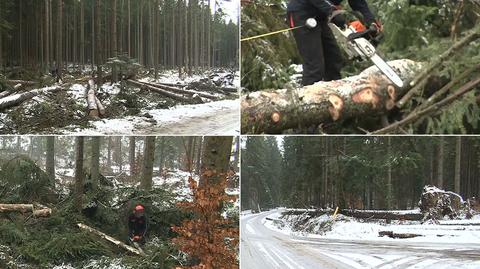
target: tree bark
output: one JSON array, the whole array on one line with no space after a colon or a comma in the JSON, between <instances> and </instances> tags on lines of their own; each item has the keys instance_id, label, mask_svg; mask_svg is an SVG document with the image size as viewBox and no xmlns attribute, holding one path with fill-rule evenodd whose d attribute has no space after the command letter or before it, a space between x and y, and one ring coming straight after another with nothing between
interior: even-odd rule
<instances>
[{"instance_id":1,"label":"tree bark","mask_svg":"<svg viewBox=\"0 0 480 269\"><path fill-rule=\"evenodd\" d=\"M130 175L133 176L136 174L135 155L135 148L136 150L135 143L135 136L130 136L129 139L129 155Z\"/></svg>"},{"instance_id":2,"label":"tree bark","mask_svg":"<svg viewBox=\"0 0 480 269\"><path fill-rule=\"evenodd\" d=\"M437 187L442 189L444 184L443 180L444 160L444 154L445 142L445 138L442 136L440 136L440 142L438 148L438 154L437 173Z\"/></svg>"},{"instance_id":3,"label":"tree bark","mask_svg":"<svg viewBox=\"0 0 480 269\"><path fill-rule=\"evenodd\" d=\"M49 208L35 209L34 205L32 204L0 204L0 213L14 212L27 213L31 212L32 213L34 217L49 217L53 211Z\"/></svg>"},{"instance_id":4,"label":"tree bark","mask_svg":"<svg viewBox=\"0 0 480 269\"><path fill-rule=\"evenodd\" d=\"M455 166L454 185L454 192L460 194L460 190L461 172L461 163L462 145L462 137L457 135L456 140L455 160Z\"/></svg>"},{"instance_id":5,"label":"tree bark","mask_svg":"<svg viewBox=\"0 0 480 269\"><path fill-rule=\"evenodd\" d=\"M142 175L141 187L146 190L151 190L153 183L152 184L153 170L154 157L155 149L155 136L147 136L145 138L144 153L144 157Z\"/></svg>"},{"instance_id":6,"label":"tree bark","mask_svg":"<svg viewBox=\"0 0 480 269\"><path fill-rule=\"evenodd\" d=\"M84 137L81 136L77 136L79 137L76 137L76 149L75 172L75 199L76 209L80 214L83 208L83 184L84 180L83 163L84 140Z\"/></svg>"},{"instance_id":7,"label":"tree bark","mask_svg":"<svg viewBox=\"0 0 480 269\"><path fill-rule=\"evenodd\" d=\"M205 147L203 151L202 160L202 164L200 181L199 185L208 184L208 179L213 181L210 183L214 183L220 179L228 170L229 166L230 156L232 148L233 137L229 136L209 136L204 138L205 140ZM206 175L205 171L209 171L213 172L213 176L210 177Z\"/></svg>"},{"instance_id":8,"label":"tree bark","mask_svg":"<svg viewBox=\"0 0 480 269\"><path fill-rule=\"evenodd\" d=\"M46 139L47 148L46 161L46 172L50 179L53 181L55 180L55 136L48 136Z\"/></svg>"},{"instance_id":9,"label":"tree bark","mask_svg":"<svg viewBox=\"0 0 480 269\"><path fill-rule=\"evenodd\" d=\"M0 99L0 110L8 108L17 105L21 104L21 103L38 95L45 93L52 93L63 89L59 87L47 87L40 89L32 90L28 92L15 94L15 95L8 96Z\"/></svg>"},{"instance_id":10,"label":"tree bark","mask_svg":"<svg viewBox=\"0 0 480 269\"><path fill-rule=\"evenodd\" d=\"M170 92L166 90L155 87L133 80L127 80L127 82L142 89L146 89L154 91L160 94L173 99L179 101L187 103L201 103L202 101L198 99L192 98L187 98L181 95Z\"/></svg>"},{"instance_id":11,"label":"tree bark","mask_svg":"<svg viewBox=\"0 0 480 269\"><path fill-rule=\"evenodd\" d=\"M280 133L281 131L301 126L319 125L325 123L370 115L381 115L394 108L396 100L407 92L408 88L396 88L375 66L365 70L358 75L334 81L323 82L297 89L289 89L253 92L242 98L241 102L242 116L241 120L242 126L242 133ZM396 60L388 63L397 71L403 81L408 82L415 76L415 72L420 68L421 64L408 60Z\"/></svg>"},{"instance_id":12,"label":"tree bark","mask_svg":"<svg viewBox=\"0 0 480 269\"><path fill-rule=\"evenodd\" d=\"M97 187L99 183L100 173L99 165L100 153L100 137L96 136L97 137L92 137L91 144L91 173L92 181L95 189Z\"/></svg>"}]
</instances>

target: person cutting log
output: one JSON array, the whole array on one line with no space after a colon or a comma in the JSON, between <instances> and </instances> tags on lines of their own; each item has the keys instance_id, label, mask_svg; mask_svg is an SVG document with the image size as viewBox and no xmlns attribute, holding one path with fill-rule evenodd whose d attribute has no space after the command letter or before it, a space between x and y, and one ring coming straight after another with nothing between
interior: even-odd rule
<instances>
[{"instance_id":1,"label":"person cutting log","mask_svg":"<svg viewBox=\"0 0 480 269\"><path fill-rule=\"evenodd\" d=\"M307 20L312 18L316 20L316 25L312 27L303 27L293 31L293 34L300 54L303 59L303 72L302 83L304 86L313 84L319 81L327 81L341 79L340 71L343 66L343 61L341 53L334 36L331 30L328 26L329 21L342 28L347 24L340 6L342 0L289 0L287 8L287 22L291 28L301 25L306 25ZM374 34L379 34L383 31L383 27L370 10L365 0L348 0L351 9L362 14L365 25L361 25L357 20L355 27L374 27L378 30Z\"/></svg>"},{"instance_id":2,"label":"person cutting log","mask_svg":"<svg viewBox=\"0 0 480 269\"><path fill-rule=\"evenodd\" d=\"M143 205L139 204L137 204L128 219L129 237L130 242L143 244L145 241L145 236L147 229L147 220L145 214L145 209Z\"/></svg>"}]
</instances>

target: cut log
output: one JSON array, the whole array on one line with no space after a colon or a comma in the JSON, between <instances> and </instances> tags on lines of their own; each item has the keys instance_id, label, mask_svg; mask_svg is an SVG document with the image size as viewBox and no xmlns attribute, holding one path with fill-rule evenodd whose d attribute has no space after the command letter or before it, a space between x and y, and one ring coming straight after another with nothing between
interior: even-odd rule
<instances>
[{"instance_id":1,"label":"cut log","mask_svg":"<svg viewBox=\"0 0 480 269\"><path fill-rule=\"evenodd\" d=\"M379 231L379 237L387 236L391 238L397 238L401 239L412 238L422 236L424 235L409 233L396 233L392 231Z\"/></svg>"},{"instance_id":2,"label":"cut log","mask_svg":"<svg viewBox=\"0 0 480 269\"><path fill-rule=\"evenodd\" d=\"M88 114L89 117L98 118L99 116L99 108L98 110L96 99L97 99L95 95L95 83L93 79L90 79L88 82L87 100Z\"/></svg>"},{"instance_id":3,"label":"cut log","mask_svg":"<svg viewBox=\"0 0 480 269\"><path fill-rule=\"evenodd\" d=\"M207 98L213 100L217 100L218 98L217 96L210 94L196 91L192 90L181 89L181 88L169 86L161 84L139 82L139 83L143 83L147 85L168 90L179 93L183 94L187 94L192 95L192 96L196 94L202 97Z\"/></svg>"},{"instance_id":4,"label":"cut log","mask_svg":"<svg viewBox=\"0 0 480 269\"><path fill-rule=\"evenodd\" d=\"M105 108L101 102L98 98L99 97L95 96L95 100L100 116L104 116L105 114Z\"/></svg>"},{"instance_id":5,"label":"cut log","mask_svg":"<svg viewBox=\"0 0 480 269\"><path fill-rule=\"evenodd\" d=\"M35 209L35 206L32 204L0 204L0 213L16 212L25 213L33 213L34 218L35 217L49 217L53 211L49 208L45 208Z\"/></svg>"},{"instance_id":6,"label":"cut log","mask_svg":"<svg viewBox=\"0 0 480 269\"><path fill-rule=\"evenodd\" d=\"M409 81L414 78L416 71L421 68L421 64L406 59L388 62L402 79L408 87L398 88L375 67L370 67L358 75L345 78L340 80L316 83L312 85L296 89L289 89L253 92L243 97L241 101L242 117L242 133L280 133L285 130L302 126L320 125L326 123L354 118L360 118L373 115L383 115L394 107L397 100L408 91Z\"/></svg>"},{"instance_id":7,"label":"cut log","mask_svg":"<svg viewBox=\"0 0 480 269\"><path fill-rule=\"evenodd\" d=\"M187 98L181 95L173 93L169 91L159 88L155 87L133 80L130 79L126 81L128 83L135 86L139 87L142 89L147 89L155 92L175 100L187 103L198 103L194 99L190 98Z\"/></svg>"},{"instance_id":8,"label":"cut log","mask_svg":"<svg viewBox=\"0 0 480 269\"><path fill-rule=\"evenodd\" d=\"M0 110L8 108L17 105L21 104L21 103L38 95L48 93L52 93L64 89L61 87L55 86L53 87L49 87L38 89L32 90L27 92L14 94L0 99Z\"/></svg>"},{"instance_id":9,"label":"cut log","mask_svg":"<svg viewBox=\"0 0 480 269\"><path fill-rule=\"evenodd\" d=\"M27 86L29 86L34 85L39 83L33 81L17 80L7 80L6 82L13 85L21 84Z\"/></svg>"},{"instance_id":10,"label":"cut log","mask_svg":"<svg viewBox=\"0 0 480 269\"><path fill-rule=\"evenodd\" d=\"M133 253L137 255L144 256L143 251L139 251L139 250L124 243L110 236L91 227L81 223L77 223L78 227L94 234L116 245L117 246L129 251L129 252Z\"/></svg>"}]
</instances>

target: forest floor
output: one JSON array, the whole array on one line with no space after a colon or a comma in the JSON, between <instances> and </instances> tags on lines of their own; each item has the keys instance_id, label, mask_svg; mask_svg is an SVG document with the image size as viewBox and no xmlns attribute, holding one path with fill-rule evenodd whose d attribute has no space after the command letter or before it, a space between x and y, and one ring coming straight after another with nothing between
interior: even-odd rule
<instances>
[{"instance_id":1,"label":"forest floor","mask_svg":"<svg viewBox=\"0 0 480 269\"><path fill-rule=\"evenodd\" d=\"M478 253L480 249L480 216L476 216L471 220L440 221L440 225L430 224L422 224L412 221L393 222L388 224L377 221L364 222L343 216L337 214L337 220L327 229L320 224L327 222L332 217L324 215L308 221L317 227L317 232L305 232L299 231L293 232L288 219L282 218L281 213L286 209L276 209L271 211L255 214L243 212L240 220L241 230L241 257L242 265L251 268L402 268L478 268L480 264ZM382 230L392 230L396 232L423 234L419 237L404 239L396 239L385 237L379 237L378 232Z\"/></svg>"},{"instance_id":2,"label":"forest floor","mask_svg":"<svg viewBox=\"0 0 480 269\"><path fill-rule=\"evenodd\" d=\"M238 94L230 89L239 87L239 72L234 70L220 69L213 69L190 76L179 77L177 70L168 70L159 74L156 80L152 74L145 73L137 76L136 81L144 83L167 83L174 87L203 94L214 96L215 100L197 96L198 101L193 104L171 99L153 91L128 84L124 85L120 82L115 83L107 82L97 89L96 95L105 108L105 114L99 118L88 117L87 100L87 83L85 79L91 70L85 69L79 72L74 70L70 71L70 75L65 75L63 84L56 83L48 86L63 86L65 90L41 94L25 101L18 105L4 109L0 114L0 133L9 134L94 134L139 135L155 133L160 134L213 134L234 135L239 133L238 119L240 114L238 100ZM15 95L33 90L33 86L0 99L0 104ZM223 91L222 88L229 88L231 91ZM187 99L192 97L184 94Z\"/></svg>"},{"instance_id":3,"label":"forest floor","mask_svg":"<svg viewBox=\"0 0 480 269\"><path fill-rule=\"evenodd\" d=\"M84 208L81 215L72 210L72 193L74 181L74 169L67 166L56 169L56 184L53 190L41 185L42 180L30 181L17 185L13 182L0 185L0 200L6 203L37 202L53 209L51 217L37 218L16 213L0 214L0 268L13 269L35 269L39 268L70 269L84 268L93 269L156 269L171 268L186 263L186 256L175 247L171 241L175 236L171 229L172 225L180 225L181 221L192 216L178 207L176 202L192 200L188 179L192 173L176 169L160 171L154 169L153 190L148 192L139 189L137 180L129 175L128 164L120 172L118 167L112 166L109 172L103 172L102 186L95 192L90 191L88 175L85 184ZM80 222L97 229L123 242L127 242L127 217L133 204L139 202L145 205L149 225L145 245L141 246L147 256L143 257L132 255L111 243L78 229L75 224ZM223 214L230 216L238 216L239 206L238 201L225 207ZM227 188L226 193L239 196L239 188ZM193 175L193 178L198 180L198 176ZM36 174L44 175L43 171ZM21 166L26 161L20 161ZM48 199L55 199L49 203Z\"/></svg>"}]
</instances>

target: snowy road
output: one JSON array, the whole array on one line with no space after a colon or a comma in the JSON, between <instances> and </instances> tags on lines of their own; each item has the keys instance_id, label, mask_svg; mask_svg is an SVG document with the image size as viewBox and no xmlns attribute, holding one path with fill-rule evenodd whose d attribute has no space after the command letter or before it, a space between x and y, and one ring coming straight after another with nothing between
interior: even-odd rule
<instances>
[{"instance_id":1,"label":"snowy road","mask_svg":"<svg viewBox=\"0 0 480 269\"><path fill-rule=\"evenodd\" d=\"M292 235L288 235L269 229L264 225L265 217L279 211L271 211L253 215L241 216L241 269L247 269L286 268L290 269L331 268L480 268L480 242L476 244L426 243L398 241L393 242L358 240L341 240L310 238Z\"/></svg>"}]
</instances>

